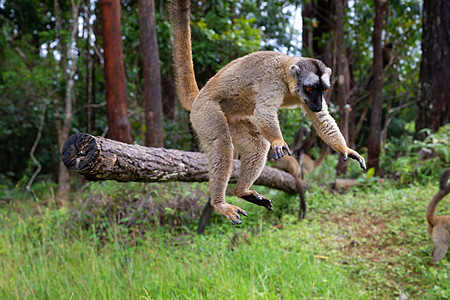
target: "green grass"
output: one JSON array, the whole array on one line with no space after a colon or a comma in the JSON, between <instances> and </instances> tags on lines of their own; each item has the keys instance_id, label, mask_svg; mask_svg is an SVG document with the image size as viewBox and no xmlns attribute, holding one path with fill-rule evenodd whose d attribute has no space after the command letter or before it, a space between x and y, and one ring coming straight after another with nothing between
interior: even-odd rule
<instances>
[{"instance_id":1,"label":"green grass","mask_svg":"<svg viewBox=\"0 0 450 300\"><path fill-rule=\"evenodd\" d=\"M98 231L105 220L99 218L87 229L74 222L72 209L56 208L52 201L37 202L25 199L0 206L0 299L376 299L396 299L403 293L410 299L450 299L450 254L436 266L429 266L432 244L426 230L425 207L438 186L431 183L425 186L412 186L400 189L388 184L352 189L341 195L313 186L308 194L308 218L301 222L296 221L297 198L259 187L260 192L275 199L275 211L271 213L233 197L227 200L244 208L249 214L240 227L230 226L222 216L215 215L204 236L195 235L195 222L180 231L168 226L156 226L149 224L144 234L132 239L126 238L129 230L115 224L106 226L106 236ZM229 241L235 232L249 232L251 244L242 243L232 251ZM107 193L108 185L95 184L90 192ZM450 211L448 201L440 206L438 214ZM136 185L129 185L136 192Z\"/></svg>"},{"instance_id":2,"label":"green grass","mask_svg":"<svg viewBox=\"0 0 450 300\"><path fill-rule=\"evenodd\" d=\"M293 226L284 231L270 228L252 237L250 245L244 243L233 251L229 247L229 233L224 234L217 230L205 236L188 235L182 236L173 236L161 229L149 234L146 239L131 247L127 247L113 240L105 246L81 231L78 236L65 237L65 233L58 230L58 218L64 219L65 210L46 212L40 220L13 220L14 227L2 231L1 241L3 270L0 275L0 299L60 299L64 298L85 299L126 299L130 298L169 299L177 298L182 299L278 299L282 297L289 299L314 297L341 299L360 295L358 290L349 289L348 272L323 259L314 257L310 236L298 231L298 226Z\"/></svg>"}]
</instances>

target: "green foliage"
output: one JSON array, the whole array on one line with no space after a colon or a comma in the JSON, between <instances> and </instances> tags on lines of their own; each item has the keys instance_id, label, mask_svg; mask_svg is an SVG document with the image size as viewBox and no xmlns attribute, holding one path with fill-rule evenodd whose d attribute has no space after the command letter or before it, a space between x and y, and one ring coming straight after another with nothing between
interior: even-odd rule
<instances>
[{"instance_id":1,"label":"green foliage","mask_svg":"<svg viewBox=\"0 0 450 300\"><path fill-rule=\"evenodd\" d=\"M391 65L383 71L383 114L385 119L388 113L391 119L387 130L387 140L408 133L405 124L415 120L417 108L414 102L418 91L421 31L421 1L399 1L395 0L389 2L386 14L386 24L383 28L383 46L392 43L394 59ZM370 88L370 79L372 75L373 46L372 41L373 22L375 14L375 6L368 1L355 1L346 15L346 47L352 53L354 80L356 99L368 99ZM368 121L363 127L358 137L357 144L366 145L370 129ZM358 105L357 112L358 118L363 109L363 105ZM398 109L393 108L403 107Z\"/></svg>"},{"instance_id":2,"label":"green foliage","mask_svg":"<svg viewBox=\"0 0 450 300\"><path fill-rule=\"evenodd\" d=\"M164 144L165 148L174 149L188 149L186 150L198 149L196 141L193 137L193 128L186 128L185 122L186 123L190 122L187 119L184 123L181 121L173 121L165 119L164 122Z\"/></svg>"},{"instance_id":3,"label":"green foliage","mask_svg":"<svg viewBox=\"0 0 450 300\"><path fill-rule=\"evenodd\" d=\"M368 169L366 173L364 173L357 179L357 183L367 185L374 185L378 182L376 181L380 178L378 176L374 176L375 174L375 168L371 167L373 168Z\"/></svg>"},{"instance_id":4,"label":"green foliage","mask_svg":"<svg viewBox=\"0 0 450 300\"><path fill-rule=\"evenodd\" d=\"M61 8L62 27L59 33L59 46L56 41L55 20L53 4L44 4L38 1L23 1L14 6L9 2L0 7L0 13L2 17L0 36L0 44L9 46L0 54L5 56L0 60L0 138L2 160L0 164L0 172L15 182L25 182L35 170L36 166L28 160L30 150L36 138L41 116L46 106L45 122L40 142L36 150L35 155L43 167L42 173L47 177L55 174L59 160L59 152L55 127L55 115L59 112L63 117L65 112L61 103L65 95L64 69L61 60L61 51L58 46L65 47L68 40L70 21L69 13L70 1L59 1ZM74 128L80 126L81 119L75 117ZM12 39L17 47L11 47ZM78 106L74 100L75 113ZM85 103L77 103L81 108ZM80 87L84 81L79 80ZM85 93L78 92L84 96Z\"/></svg>"},{"instance_id":5,"label":"green foliage","mask_svg":"<svg viewBox=\"0 0 450 300\"><path fill-rule=\"evenodd\" d=\"M295 109L288 109L280 110L278 114L279 116L279 120L282 133L285 140L289 145L292 145L296 133L301 126L305 126L307 129L311 126L310 122L305 113L299 108Z\"/></svg>"},{"instance_id":6,"label":"green foliage","mask_svg":"<svg viewBox=\"0 0 450 300\"><path fill-rule=\"evenodd\" d=\"M450 166L450 123L439 129L436 133L428 135L423 141L417 140L413 140L412 136L403 137L398 139L391 139L385 146L386 155L382 156L381 165L388 173L395 174L400 178L400 183L409 183L416 180L422 183L438 179L443 168Z\"/></svg>"}]
</instances>

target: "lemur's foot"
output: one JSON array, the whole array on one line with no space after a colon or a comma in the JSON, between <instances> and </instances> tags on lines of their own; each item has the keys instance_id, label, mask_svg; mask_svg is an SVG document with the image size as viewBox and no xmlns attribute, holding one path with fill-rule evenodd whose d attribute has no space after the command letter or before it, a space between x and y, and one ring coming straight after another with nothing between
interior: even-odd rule
<instances>
[{"instance_id":1,"label":"lemur's foot","mask_svg":"<svg viewBox=\"0 0 450 300\"><path fill-rule=\"evenodd\" d=\"M238 214L241 214L247 217L248 215L245 211L237 206L232 205L225 202L225 203L218 204L214 204L211 202L212 205L215 209L217 211L223 215L230 221L232 225L239 224L241 224L240 215Z\"/></svg>"},{"instance_id":2,"label":"lemur's foot","mask_svg":"<svg viewBox=\"0 0 450 300\"><path fill-rule=\"evenodd\" d=\"M272 210L273 208L272 200L269 199L262 196L256 192L255 191L251 191L251 193L246 195L241 196L241 198L247 201L257 205L265 207L269 210Z\"/></svg>"}]
</instances>

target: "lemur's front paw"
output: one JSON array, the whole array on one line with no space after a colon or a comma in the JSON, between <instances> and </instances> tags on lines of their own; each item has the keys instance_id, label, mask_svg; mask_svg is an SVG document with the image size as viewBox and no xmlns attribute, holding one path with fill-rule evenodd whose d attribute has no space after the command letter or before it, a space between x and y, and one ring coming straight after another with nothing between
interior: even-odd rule
<instances>
[{"instance_id":1,"label":"lemur's front paw","mask_svg":"<svg viewBox=\"0 0 450 300\"><path fill-rule=\"evenodd\" d=\"M285 154L284 151L286 151L288 155L291 155L291 152L288 145L287 144L283 139L275 139L271 144L271 145L273 152L273 158L277 160L278 159L282 158L284 155Z\"/></svg>"},{"instance_id":2,"label":"lemur's front paw","mask_svg":"<svg viewBox=\"0 0 450 300\"><path fill-rule=\"evenodd\" d=\"M355 150L348 148L347 149L343 154L344 158L344 162L349 157L356 160L360 163L360 167L364 170L366 170L366 166L364 158L357 152Z\"/></svg>"}]
</instances>

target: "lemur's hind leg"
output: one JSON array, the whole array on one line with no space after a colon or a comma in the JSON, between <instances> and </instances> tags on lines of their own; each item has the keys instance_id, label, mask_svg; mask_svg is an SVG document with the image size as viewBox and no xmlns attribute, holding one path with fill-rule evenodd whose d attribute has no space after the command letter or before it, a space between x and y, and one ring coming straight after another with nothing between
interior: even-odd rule
<instances>
[{"instance_id":1,"label":"lemur's hind leg","mask_svg":"<svg viewBox=\"0 0 450 300\"><path fill-rule=\"evenodd\" d=\"M205 152L208 158L209 180L209 187L211 200L211 204L217 211L225 216L233 225L241 223L239 213L248 216L246 212L237 206L226 203L225 198L225 192L232 171L233 155L233 147L230 133L226 119L218 104L212 101L203 101L200 95L194 103L191 114L191 123L198 136L202 148Z\"/></svg>"},{"instance_id":2,"label":"lemur's hind leg","mask_svg":"<svg viewBox=\"0 0 450 300\"><path fill-rule=\"evenodd\" d=\"M241 161L239 178L235 190L235 195L245 200L260 206L263 206L270 210L273 208L271 200L262 196L249 188L259 176L265 164L266 158L270 145L268 141L259 133L255 125L252 123L250 118L241 118L236 120L235 120L229 124L230 131L236 151L240 154L240 161Z\"/></svg>"}]
</instances>

